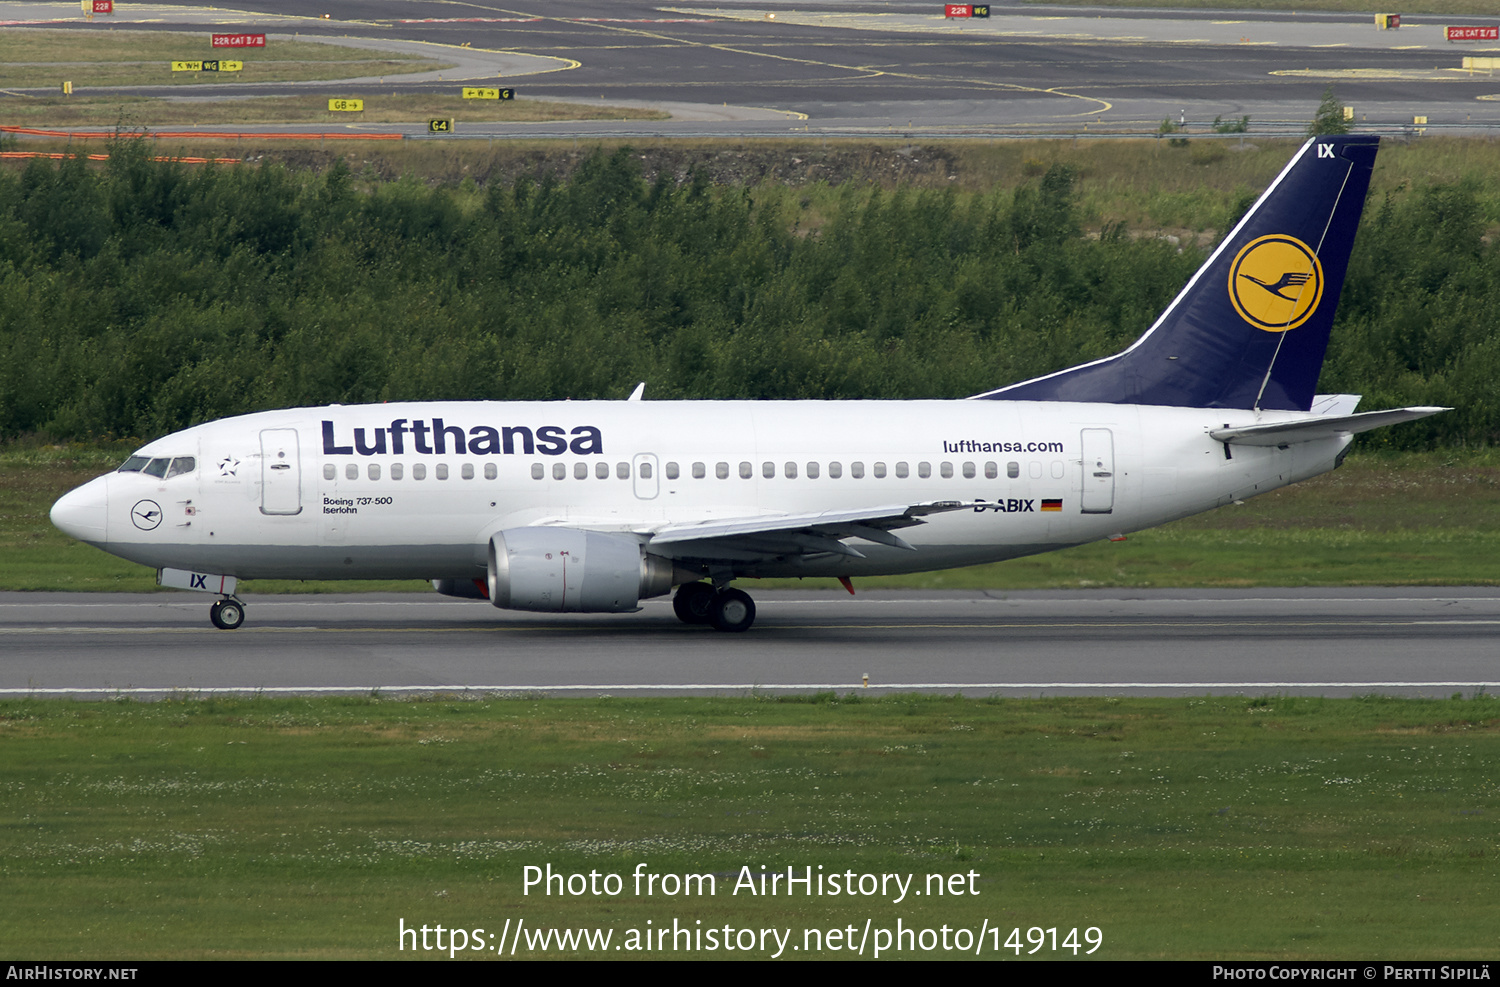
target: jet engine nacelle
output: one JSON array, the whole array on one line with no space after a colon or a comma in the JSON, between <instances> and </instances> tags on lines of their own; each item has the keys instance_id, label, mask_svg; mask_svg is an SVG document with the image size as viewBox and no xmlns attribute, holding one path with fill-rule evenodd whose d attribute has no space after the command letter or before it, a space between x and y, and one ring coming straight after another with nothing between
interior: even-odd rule
<instances>
[{"instance_id":1,"label":"jet engine nacelle","mask_svg":"<svg viewBox=\"0 0 1500 987\"><path fill-rule=\"evenodd\" d=\"M545 526L502 530L491 537L488 555L488 587L491 604L499 608L546 612L627 612L639 610L638 600L668 593L674 584L674 566L670 560L647 554L638 540L627 535Z\"/></svg>"}]
</instances>

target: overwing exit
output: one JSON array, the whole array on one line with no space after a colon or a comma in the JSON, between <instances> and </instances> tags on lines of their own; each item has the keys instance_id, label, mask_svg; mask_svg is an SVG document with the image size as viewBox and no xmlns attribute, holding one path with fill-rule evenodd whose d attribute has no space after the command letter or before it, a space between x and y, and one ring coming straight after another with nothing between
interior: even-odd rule
<instances>
[{"instance_id":1,"label":"overwing exit","mask_svg":"<svg viewBox=\"0 0 1500 987\"><path fill-rule=\"evenodd\" d=\"M1146 333L1121 354L957 401L651 402L638 389L618 402L426 402L268 411L204 424L149 442L118 469L66 494L52 507L52 521L69 535L155 569L162 584L216 595L209 617L222 629L242 625L238 579L424 578L448 595L487 600L496 607L541 612L627 612L676 588L674 611L683 622L742 632L755 621L755 602L732 582L750 577L890 575L998 561L1118 536L1247 498L1334 469L1357 432L1444 411L1429 406L1356 414L1357 395L1317 395L1316 386L1378 146L1376 136L1337 136L1309 140Z\"/></svg>"}]
</instances>

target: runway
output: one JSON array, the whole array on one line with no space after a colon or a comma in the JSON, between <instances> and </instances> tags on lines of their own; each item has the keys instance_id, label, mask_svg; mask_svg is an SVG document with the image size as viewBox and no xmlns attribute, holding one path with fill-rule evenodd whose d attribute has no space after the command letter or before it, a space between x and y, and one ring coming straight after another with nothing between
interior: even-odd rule
<instances>
[{"instance_id":1,"label":"runway","mask_svg":"<svg viewBox=\"0 0 1500 987\"><path fill-rule=\"evenodd\" d=\"M1377 31L1368 15L1104 10L997 3L989 20L945 20L934 3L767 2L669 6L633 0L569 0L540 7L428 0L362 0L332 5L328 21L287 0L252 0L227 8L172 3L124 5L106 24L119 29L188 31L242 29L342 43L424 50L461 60L461 68L402 79L248 85L215 82L211 91L224 97L311 92L372 99L393 91L453 90L456 82L501 79L527 98L675 107L674 120L622 127L616 122L460 125L458 137L590 135L805 135L1061 133L1154 130L1162 119L1185 120L1200 135L1215 120L1250 116L1255 132L1300 131L1331 82L1363 130L1410 130L1421 116L1430 130L1480 130L1500 126L1500 79L1461 69L1464 55L1494 56L1500 42L1448 43L1442 29L1449 24L1483 23L1473 18L1408 15L1399 31ZM6 3L8 25L83 28L75 3ZM158 95L182 86L108 90ZM44 92L19 88L22 98Z\"/></svg>"},{"instance_id":2,"label":"runway","mask_svg":"<svg viewBox=\"0 0 1500 987\"><path fill-rule=\"evenodd\" d=\"M207 621L207 596L0 593L0 696L154 697L172 693L254 692L327 693L531 692L561 695L734 694L787 691L916 691L990 695L1380 694L1438 696L1500 690L1500 590L1487 588L1224 591L1118 590L983 592L757 592L758 623L742 636L680 625L665 600L649 601L639 614L553 616L498 611L484 604L423 595L246 596L248 621L240 631L215 631Z\"/></svg>"}]
</instances>

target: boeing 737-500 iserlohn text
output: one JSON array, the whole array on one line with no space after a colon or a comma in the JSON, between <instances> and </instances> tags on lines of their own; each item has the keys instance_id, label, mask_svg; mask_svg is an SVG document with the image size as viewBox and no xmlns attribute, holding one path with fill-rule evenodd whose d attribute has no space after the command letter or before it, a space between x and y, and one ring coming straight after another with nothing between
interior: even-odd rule
<instances>
[{"instance_id":1,"label":"boeing 737-500 iserlohn text","mask_svg":"<svg viewBox=\"0 0 1500 987\"><path fill-rule=\"evenodd\" d=\"M1309 140L1146 333L1120 354L962 400L650 402L637 391L627 401L395 403L266 411L204 424L153 440L115 470L64 495L50 515L64 533L157 570L160 584L216 594L210 619L225 630L241 626L246 608L235 594L238 579L425 578L444 594L487 600L498 608L551 612L626 612L677 587L673 609L684 622L744 632L756 617L752 598L729 584L740 577L889 575L992 562L1117 536L1257 495L1335 469L1356 432L1437 413L1428 406L1355 414L1356 396L1314 391L1379 143L1373 136L1331 136Z\"/></svg>"}]
</instances>

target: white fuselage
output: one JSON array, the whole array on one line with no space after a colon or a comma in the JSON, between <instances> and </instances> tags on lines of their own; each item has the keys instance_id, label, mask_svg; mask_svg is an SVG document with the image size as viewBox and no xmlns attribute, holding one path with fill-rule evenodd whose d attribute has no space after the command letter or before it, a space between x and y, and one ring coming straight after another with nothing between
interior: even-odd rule
<instances>
[{"instance_id":1,"label":"white fuselage","mask_svg":"<svg viewBox=\"0 0 1500 987\"><path fill-rule=\"evenodd\" d=\"M433 402L293 409L246 415L191 428L148 443L138 456L192 458L196 468L169 478L128 471L108 474L66 496L53 514L69 533L145 565L249 577L474 579L484 577L489 536L502 529L547 525L636 534L653 554L682 557L675 545L650 546L652 531L689 522L949 501L974 504L899 531L916 551L860 542L861 558L832 554L748 560L733 566L735 576L851 576L931 570L1001 560L1101 539L1174 520L1325 472L1336 465L1350 437L1276 446L1227 446L1208 435L1209 429L1306 418L1305 414L1102 404L991 401L587 402Z\"/></svg>"}]
</instances>

